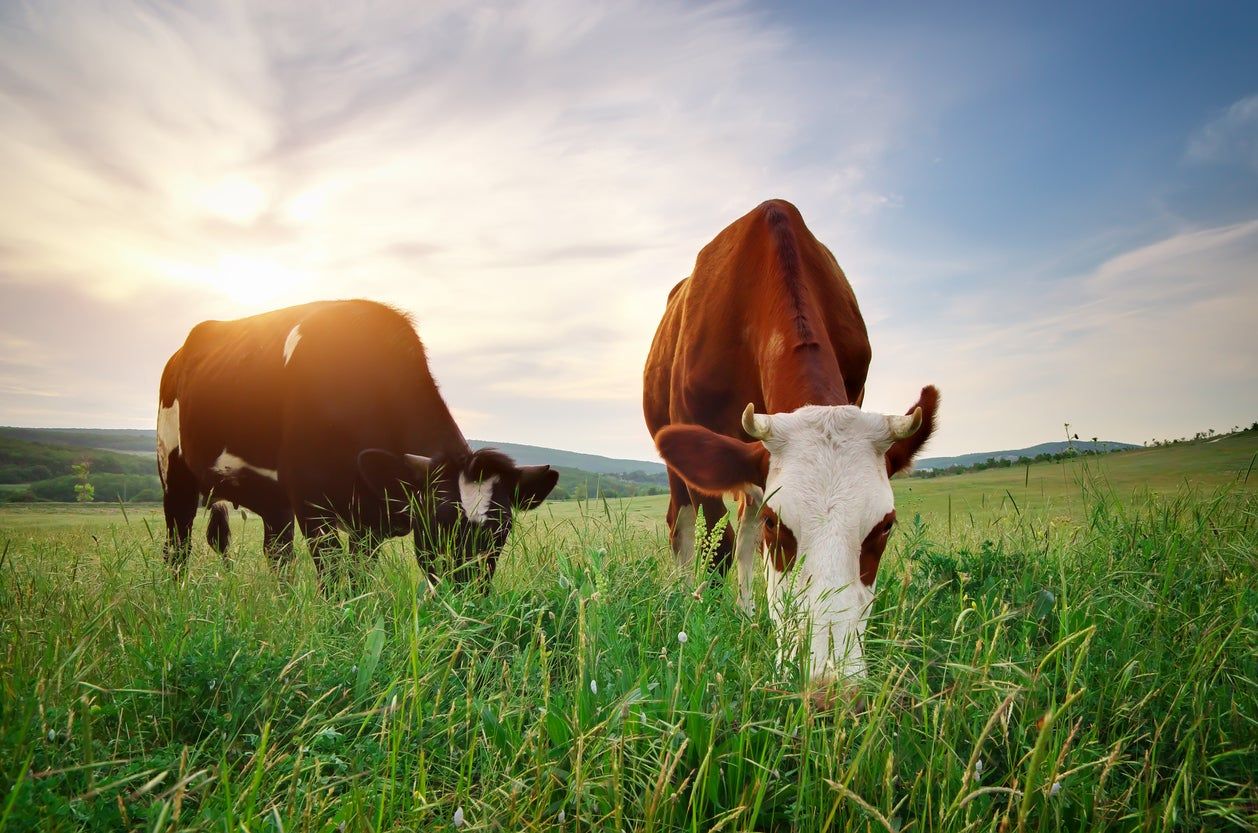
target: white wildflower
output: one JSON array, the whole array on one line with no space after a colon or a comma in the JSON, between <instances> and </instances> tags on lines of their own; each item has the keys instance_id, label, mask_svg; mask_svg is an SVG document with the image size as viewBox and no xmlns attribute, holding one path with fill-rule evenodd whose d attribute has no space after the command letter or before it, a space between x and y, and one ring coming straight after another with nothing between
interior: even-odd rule
<instances>
[{"instance_id":1,"label":"white wildflower","mask_svg":"<svg viewBox=\"0 0 1258 833\"><path fill-rule=\"evenodd\" d=\"M1054 797L1060 792L1062 785L1061 780L1057 778L1053 783L1050 788L1049 792L1049 796Z\"/></svg>"},{"instance_id":2,"label":"white wildflower","mask_svg":"<svg viewBox=\"0 0 1258 833\"><path fill-rule=\"evenodd\" d=\"M593 694L598 695L598 684L596 679L591 678L590 683L590 689Z\"/></svg>"},{"instance_id":3,"label":"white wildflower","mask_svg":"<svg viewBox=\"0 0 1258 833\"><path fill-rule=\"evenodd\" d=\"M460 828L465 824L464 811L461 805L454 810L453 821L454 828Z\"/></svg>"},{"instance_id":4,"label":"white wildflower","mask_svg":"<svg viewBox=\"0 0 1258 833\"><path fill-rule=\"evenodd\" d=\"M974 764L973 773L973 778L975 782L981 781L982 775L984 768L984 764L982 758L977 758Z\"/></svg>"},{"instance_id":5,"label":"white wildflower","mask_svg":"<svg viewBox=\"0 0 1258 833\"><path fill-rule=\"evenodd\" d=\"M677 636L678 643L685 644L688 640L688 636L685 631L680 631Z\"/></svg>"},{"instance_id":6,"label":"white wildflower","mask_svg":"<svg viewBox=\"0 0 1258 833\"><path fill-rule=\"evenodd\" d=\"M562 824L566 818L566 814L565 810L561 808L557 816L557 821Z\"/></svg>"},{"instance_id":7,"label":"white wildflower","mask_svg":"<svg viewBox=\"0 0 1258 833\"><path fill-rule=\"evenodd\" d=\"M56 737L56 732L52 729L48 729L47 737L50 742L55 741Z\"/></svg>"},{"instance_id":8,"label":"white wildflower","mask_svg":"<svg viewBox=\"0 0 1258 833\"><path fill-rule=\"evenodd\" d=\"M212 679L208 682L208 687L211 691L215 689L216 685L216 680Z\"/></svg>"}]
</instances>

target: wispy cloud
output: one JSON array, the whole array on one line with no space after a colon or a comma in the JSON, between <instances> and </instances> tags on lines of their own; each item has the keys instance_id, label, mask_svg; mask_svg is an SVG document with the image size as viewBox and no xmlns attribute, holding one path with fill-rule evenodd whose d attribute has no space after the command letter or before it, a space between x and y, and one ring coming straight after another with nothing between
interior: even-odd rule
<instances>
[{"instance_id":1,"label":"wispy cloud","mask_svg":"<svg viewBox=\"0 0 1258 833\"><path fill-rule=\"evenodd\" d=\"M906 108L875 72L806 49L747 5L555 1L487 5L382 3L367 16L348 7L315 12L305 3L87 6L55 3L8 6L0 15L0 152L10 163L0 170L0 283L96 299L100 316L134 320L136 298L161 296L174 301L168 314L183 329L206 317L228 317L318 297L369 296L414 310L448 398L476 413L506 412L510 396L535 393L540 423L561 426L565 403L582 396L627 402L625 421L637 420L635 381L668 288L687 271L699 246L725 224L766 197L781 194L824 208L830 222L863 218L895 202L870 176ZM117 390L118 407L146 414L159 363L178 343L148 341L133 353L153 375L143 390ZM795 151L829 124L844 124L843 133L800 161ZM515 440L515 423L506 415L484 429Z\"/></svg>"},{"instance_id":2,"label":"wispy cloud","mask_svg":"<svg viewBox=\"0 0 1258 833\"><path fill-rule=\"evenodd\" d=\"M945 34L897 22L878 30L842 15L822 34L794 12L755 4L555 0L491 3L256 4L48 3L0 5L0 293L0 422L70 425L150 425L161 366L193 324L323 297L371 296L413 310L445 396L473 436L644 457L653 453L639 414L641 365L670 287L688 273L697 252L726 224L769 196L791 198L848 271L870 324L875 353L868 404L889 411L904 408L922 383L941 384L946 406L937 451L963 451L1044 439L1069 418L1115 438L1194 431L1222 411L1254 410L1252 357L1244 328L1254 313L1255 224L1213 225L1166 233L1135 222L1125 232L1146 242L1119 247L1101 222L1095 241L1059 240L1046 230L1037 244L1006 245L1001 235L1022 232L1017 205L988 239L966 245L947 239L947 215L1011 167L1002 148L946 147L950 124L985 125L983 105L1014 70L1025 83L1056 51L1007 30ZM1254 167L1256 99L1235 102L1186 140L1188 160ZM922 160L943 159L941 170L970 163L937 180L922 172ZM963 140L1025 141L967 131Z\"/></svg>"},{"instance_id":3,"label":"wispy cloud","mask_svg":"<svg viewBox=\"0 0 1258 833\"><path fill-rule=\"evenodd\" d=\"M889 355L874 357L888 376L905 376L913 369L940 383L945 393L945 419L951 423L954 444L977 449L1016 447L1028 437L1058 437L1066 421L1090 435L1135 441L1188 434L1220 422L1249 421L1258 413L1258 366L1254 365L1253 322L1258 312L1258 282L1254 281L1253 263L1258 263L1258 220L1229 226L1184 231L1110 257L1086 273L1043 283L1036 292L1011 279L1003 291L994 285L932 321L930 332L909 343L895 330L883 334L883 343L893 345ZM873 404L893 408L879 388Z\"/></svg>"},{"instance_id":4,"label":"wispy cloud","mask_svg":"<svg viewBox=\"0 0 1258 833\"><path fill-rule=\"evenodd\" d=\"M1230 164L1238 164L1258 173L1258 95L1251 95L1237 101L1194 133L1190 138L1186 151L1187 159L1196 162Z\"/></svg>"}]
</instances>

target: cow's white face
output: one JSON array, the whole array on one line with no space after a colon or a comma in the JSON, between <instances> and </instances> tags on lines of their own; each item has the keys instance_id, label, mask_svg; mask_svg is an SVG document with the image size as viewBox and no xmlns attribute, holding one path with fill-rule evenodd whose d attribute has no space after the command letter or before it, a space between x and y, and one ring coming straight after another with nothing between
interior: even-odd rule
<instances>
[{"instance_id":1,"label":"cow's white face","mask_svg":"<svg viewBox=\"0 0 1258 833\"><path fill-rule=\"evenodd\" d=\"M871 534L884 536L894 512L894 498L887 471L886 454L894 440L886 415L863 412L855 406L807 406L790 413L755 417L755 428L769 454L762 519L767 582L772 616L781 624L787 599L794 599L811 626L811 668L814 677L847 677L864 673L861 641L873 596L872 575L862 576L861 550Z\"/></svg>"},{"instance_id":2,"label":"cow's white face","mask_svg":"<svg viewBox=\"0 0 1258 833\"><path fill-rule=\"evenodd\" d=\"M696 424L666 426L654 439L668 467L681 476L692 494L740 494L757 512L744 514L739 540L740 571L749 562L742 560L761 540L773 617L782 626L787 620L784 601L794 599L811 634L811 673L821 681L857 676L865 672L861 640L873 598L875 573L896 516L889 476L907 467L933 430L938 391L928 386L909 415L893 416L866 412L855 406L805 406L789 413L755 414L750 404L741 419L743 431L757 442L745 442ZM795 644L797 633L782 631L784 648ZM744 585L744 601L750 601L750 586Z\"/></svg>"}]
</instances>

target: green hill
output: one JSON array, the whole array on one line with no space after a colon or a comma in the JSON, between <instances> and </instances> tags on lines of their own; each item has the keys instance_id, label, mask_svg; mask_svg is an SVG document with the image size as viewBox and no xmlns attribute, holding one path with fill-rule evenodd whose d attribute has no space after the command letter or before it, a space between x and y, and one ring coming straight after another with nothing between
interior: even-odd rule
<instances>
[{"instance_id":1,"label":"green hill","mask_svg":"<svg viewBox=\"0 0 1258 833\"><path fill-rule=\"evenodd\" d=\"M72 448L100 449L133 453L153 453L156 445L155 431L151 429L92 429L28 428L0 426L0 438Z\"/></svg>"},{"instance_id":2,"label":"green hill","mask_svg":"<svg viewBox=\"0 0 1258 833\"><path fill-rule=\"evenodd\" d=\"M1207 490L1237 483L1250 490L1258 490L1258 431L1249 430L1214 438L1182 442L1160 447L1141 447L1100 455L1089 455L1053 462L1043 462L926 478L897 478L894 482L897 495L897 509L902 521L911 518L914 511L940 518L944 517L980 519L1004 511L1019 513L1028 509L1069 514L1084 504L1084 492L1101 490L1124 502L1140 492L1171 494L1186 486Z\"/></svg>"},{"instance_id":3,"label":"green hill","mask_svg":"<svg viewBox=\"0 0 1258 833\"><path fill-rule=\"evenodd\" d=\"M509 455L518 463L525 465L545 464L579 470L594 474L620 474L640 472L646 475L663 475L666 469L661 462L617 458L530 445L473 439L468 441L473 449L493 447ZM67 448L81 448L150 454L154 452L156 442L155 431L151 429L67 429L0 427L0 438L4 438Z\"/></svg>"},{"instance_id":4,"label":"green hill","mask_svg":"<svg viewBox=\"0 0 1258 833\"><path fill-rule=\"evenodd\" d=\"M598 455L521 444L480 440L468 440L473 449L490 447L500 450L522 465L548 464L555 467L566 467L596 474L622 474L636 472L651 475L664 475L666 470L662 463L629 459L612 458Z\"/></svg>"},{"instance_id":5,"label":"green hill","mask_svg":"<svg viewBox=\"0 0 1258 833\"><path fill-rule=\"evenodd\" d=\"M1109 485L1118 494L1128 494L1137 489L1171 492L1184 483L1210 487L1244 478L1258 454L1258 430L1152 448L1136 448L1099 455L922 478L896 478L902 517L908 509L947 514L950 501L952 513L988 513L994 505L1053 506L1069 504L1078 498L1084 473ZM68 431L0 428L0 502L19 500L75 500L70 465L88 460L97 501L160 499L153 457L130 451L123 453L85 447L74 443L137 444L142 431ZM561 472L554 499L640 496L666 493L663 466L503 443L494 445L524 463L549 462ZM607 473L561 462L573 458L609 461L605 465L632 464L657 466L661 471ZM28 436L67 438L66 445L14 439L17 430ZM1247 487L1258 488L1258 472L1252 472ZM546 456L535 458L521 453L521 449Z\"/></svg>"},{"instance_id":6,"label":"green hill","mask_svg":"<svg viewBox=\"0 0 1258 833\"><path fill-rule=\"evenodd\" d=\"M157 501L161 499L160 483L156 475L152 432L99 430L13 429L0 429L0 502L74 501L77 479L72 473L72 465L87 463L96 501ZM604 471L625 464L648 466L652 464L508 444L493 444L526 465L544 462L554 465L561 475L553 499L585 498L600 495L613 498L664 493L667 482L661 465L657 473L623 468L619 475ZM598 468L587 469L554 461L589 461ZM122 451L97 448L88 444L98 442L120 447ZM148 442L144 453L132 448ZM491 444L478 442L476 448ZM38 441L17 438L37 437Z\"/></svg>"},{"instance_id":7,"label":"green hill","mask_svg":"<svg viewBox=\"0 0 1258 833\"><path fill-rule=\"evenodd\" d=\"M95 489L96 501L160 501L161 493L153 456L80 447L31 442L0 436L0 502L23 501L74 501L77 479L72 472L72 466L82 464L88 465L90 483Z\"/></svg>"},{"instance_id":8,"label":"green hill","mask_svg":"<svg viewBox=\"0 0 1258 833\"><path fill-rule=\"evenodd\" d=\"M984 452L974 452L955 456L922 458L916 461L914 468L918 471L945 469L958 466L967 467L986 462L992 459L1014 461L1022 458L1033 459L1041 455L1052 455L1061 454L1071 450L1080 454L1103 453L1140 447L1133 444L1109 441L1076 441L1071 442L1061 441L1044 443L1019 449Z\"/></svg>"}]
</instances>

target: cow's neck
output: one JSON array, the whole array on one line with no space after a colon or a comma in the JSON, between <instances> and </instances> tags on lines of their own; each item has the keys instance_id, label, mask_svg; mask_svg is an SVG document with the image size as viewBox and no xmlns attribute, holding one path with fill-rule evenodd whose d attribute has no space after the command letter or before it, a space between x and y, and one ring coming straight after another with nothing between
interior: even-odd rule
<instances>
[{"instance_id":1,"label":"cow's neck","mask_svg":"<svg viewBox=\"0 0 1258 833\"><path fill-rule=\"evenodd\" d=\"M454 419L435 385L430 384L421 392L415 414L411 415L405 451L426 456L444 455L457 456L468 453L470 449L466 439Z\"/></svg>"},{"instance_id":2,"label":"cow's neck","mask_svg":"<svg viewBox=\"0 0 1258 833\"><path fill-rule=\"evenodd\" d=\"M764 413L786 413L807 405L845 405L850 404L845 388L844 378L833 350L828 345L813 343L799 345L762 365L761 382Z\"/></svg>"}]
</instances>

